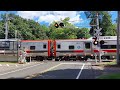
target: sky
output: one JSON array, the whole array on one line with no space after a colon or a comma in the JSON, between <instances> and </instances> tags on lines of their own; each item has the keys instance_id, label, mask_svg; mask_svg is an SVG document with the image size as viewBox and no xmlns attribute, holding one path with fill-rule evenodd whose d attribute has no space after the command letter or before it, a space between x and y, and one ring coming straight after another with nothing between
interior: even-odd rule
<instances>
[{"instance_id":1,"label":"sky","mask_svg":"<svg viewBox=\"0 0 120 90\"><path fill-rule=\"evenodd\" d=\"M87 19L84 13L84 11L8 11L8 13L15 13L15 14L27 19L31 19L35 21L40 23L41 25L45 25L49 26L51 22L52 23L54 21L60 21L58 20L63 19L67 17L71 17L70 18L69 22L73 24L77 27L84 28L82 27L90 28L89 23L90 19ZM112 17L112 22L115 23L116 23L115 20L117 17L117 11L110 11L110 13ZM5 11L0 11L0 15L1 14L5 13Z\"/></svg>"}]
</instances>

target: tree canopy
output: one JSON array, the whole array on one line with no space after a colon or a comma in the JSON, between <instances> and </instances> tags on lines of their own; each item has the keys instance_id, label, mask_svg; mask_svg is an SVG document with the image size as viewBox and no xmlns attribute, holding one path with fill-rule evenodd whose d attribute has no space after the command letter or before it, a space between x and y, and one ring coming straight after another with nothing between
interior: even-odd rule
<instances>
[{"instance_id":1,"label":"tree canopy","mask_svg":"<svg viewBox=\"0 0 120 90\"><path fill-rule=\"evenodd\" d=\"M109 12L107 11L88 11L86 12L85 13L87 18L91 18L90 25L96 25L97 24L96 21L96 13L98 13L99 17L98 16L99 20L99 27L102 28L101 33L102 31L102 36L115 36L116 34L116 28L117 28L115 24L112 23L111 16ZM93 37L94 30L96 27L97 26L91 26L90 31L92 32L90 32Z\"/></svg>"},{"instance_id":2,"label":"tree canopy","mask_svg":"<svg viewBox=\"0 0 120 90\"><path fill-rule=\"evenodd\" d=\"M54 20L49 26L38 24L40 23L33 21L35 20L25 19L17 15L10 13L9 15L8 13L8 17L11 19L8 21L8 38L15 38L15 37L26 40L34 40L41 39L39 40L52 39L72 39L87 38L91 37L89 33L90 31L90 29L88 28L79 28L74 25L68 21L71 19L68 17L66 17L66 18L62 20L57 22L57 23L63 22L65 26L63 27L55 28L54 24L56 23ZM103 35L116 35L116 26L114 23L113 25L111 21L111 17L108 12L103 12L101 13L105 16L103 16L101 21L100 22L100 27L104 28L103 29ZM4 39L5 37L5 14L1 14L0 19L0 39ZM92 19L90 23L94 24L93 20ZM94 13L96 12L91 12ZM17 36L16 34L17 31Z\"/></svg>"}]
</instances>

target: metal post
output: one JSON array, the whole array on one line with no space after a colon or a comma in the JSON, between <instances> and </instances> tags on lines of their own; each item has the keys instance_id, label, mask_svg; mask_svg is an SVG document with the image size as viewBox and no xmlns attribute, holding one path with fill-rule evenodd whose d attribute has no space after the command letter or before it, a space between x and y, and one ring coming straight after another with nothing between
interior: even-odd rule
<instances>
[{"instance_id":1,"label":"metal post","mask_svg":"<svg viewBox=\"0 0 120 90\"><path fill-rule=\"evenodd\" d=\"M120 11L118 11L118 16L117 29L117 64L120 65L119 54L119 40L120 36L119 38L120 28Z\"/></svg>"},{"instance_id":2,"label":"metal post","mask_svg":"<svg viewBox=\"0 0 120 90\"><path fill-rule=\"evenodd\" d=\"M97 64L97 54L95 54L95 61Z\"/></svg>"},{"instance_id":3,"label":"metal post","mask_svg":"<svg viewBox=\"0 0 120 90\"><path fill-rule=\"evenodd\" d=\"M99 30L99 20L98 13L96 13L96 18L97 30ZM99 43L98 44L99 56L99 60L101 63L101 54L100 47L100 43ZM98 41L99 42L99 36L97 37Z\"/></svg>"},{"instance_id":4,"label":"metal post","mask_svg":"<svg viewBox=\"0 0 120 90\"><path fill-rule=\"evenodd\" d=\"M17 30L15 30L15 39L17 39Z\"/></svg>"},{"instance_id":5,"label":"metal post","mask_svg":"<svg viewBox=\"0 0 120 90\"><path fill-rule=\"evenodd\" d=\"M31 55L30 57L30 63L31 61Z\"/></svg>"},{"instance_id":6,"label":"metal post","mask_svg":"<svg viewBox=\"0 0 120 90\"><path fill-rule=\"evenodd\" d=\"M5 26L5 39L9 38L8 37L8 15L6 11L6 15Z\"/></svg>"}]
</instances>

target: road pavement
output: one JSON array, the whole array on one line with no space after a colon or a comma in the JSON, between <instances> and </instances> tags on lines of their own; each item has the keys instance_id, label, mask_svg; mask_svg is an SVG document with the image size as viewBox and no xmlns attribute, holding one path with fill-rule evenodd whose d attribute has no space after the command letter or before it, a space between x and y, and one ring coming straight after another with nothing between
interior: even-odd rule
<instances>
[{"instance_id":1,"label":"road pavement","mask_svg":"<svg viewBox=\"0 0 120 90\"><path fill-rule=\"evenodd\" d=\"M72 61L57 61L59 62L55 61L42 61L44 62L31 63L28 65L29 64L19 67L13 68L8 70L2 71L0 73L0 79L95 79L97 77L96 70L93 69L91 63L89 62ZM100 71L99 69L98 71Z\"/></svg>"}]
</instances>

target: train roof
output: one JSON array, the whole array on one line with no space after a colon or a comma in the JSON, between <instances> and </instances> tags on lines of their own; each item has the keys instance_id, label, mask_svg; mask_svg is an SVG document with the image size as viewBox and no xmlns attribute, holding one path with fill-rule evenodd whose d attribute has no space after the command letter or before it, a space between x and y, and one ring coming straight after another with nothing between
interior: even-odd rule
<instances>
[{"instance_id":1,"label":"train roof","mask_svg":"<svg viewBox=\"0 0 120 90\"><path fill-rule=\"evenodd\" d=\"M50 41L52 40L21 40L21 42L43 42Z\"/></svg>"},{"instance_id":2,"label":"train roof","mask_svg":"<svg viewBox=\"0 0 120 90\"><path fill-rule=\"evenodd\" d=\"M117 40L117 36L99 36L99 39L102 40ZM91 36L89 39L86 40L93 40Z\"/></svg>"},{"instance_id":3,"label":"train roof","mask_svg":"<svg viewBox=\"0 0 120 90\"><path fill-rule=\"evenodd\" d=\"M18 41L18 39L0 39L0 41Z\"/></svg>"},{"instance_id":4,"label":"train roof","mask_svg":"<svg viewBox=\"0 0 120 90\"><path fill-rule=\"evenodd\" d=\"M86 41L88 39L56 39L56 41Z\"/></svg>"}]
</instances>

